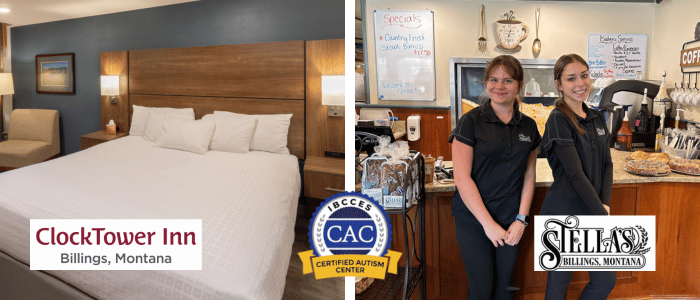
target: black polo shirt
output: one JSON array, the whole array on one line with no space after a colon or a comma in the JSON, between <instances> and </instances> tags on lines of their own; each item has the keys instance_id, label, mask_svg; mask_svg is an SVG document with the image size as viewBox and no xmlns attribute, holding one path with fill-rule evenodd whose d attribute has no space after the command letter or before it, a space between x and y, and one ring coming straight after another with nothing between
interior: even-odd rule
<instances>
[{"instance_id":1,"label":"black polo shirt","mask_svg":"<svg viewBox=\"0 0 700 300\"><path fill-rule=\"evenodd\" d=\"M471 175L487 209L496 222L503 226L508 226L514 221L519 209L525 174L530 153L538 147L541 139L536 123L533 119L517 111L508 124L504 124L496 115L489 102L470 111L461 117L449 138L450 144L455 139L474 148ZM478 221L465 205L458 191L455 191L452 202L452 213L455 218L478 224Z\"/></svg>"},{"instance_id":2,"label":"black polo shirt","mask_svg":"<svg viewBox=\"0 0 700 300\"><path fill-rule=\"evenodd\" d=\"M558 109L553 110L547 120L541 150L546 156L552 171L554 180L546 195L540 213L544 215L602 215L607 214L603 207L596 203L601 202L609 205L612 185L612 162L610 158L610 150L606 142L609 135L602 112L589 109L585 103L582 108L586 114L586 118L576 116L579 126L587 132L584 136L576 131L570 118L563 112ZM567 173L564 164L575 166L577 171L579 166L569 155L575 156L577 154L580 160L580 166L585 177ZM577 153L569 153L563 152L567 157L563 159L555 153L554 148L558 146L570 146L571 144Z\"/></svg>"}]
</instances>

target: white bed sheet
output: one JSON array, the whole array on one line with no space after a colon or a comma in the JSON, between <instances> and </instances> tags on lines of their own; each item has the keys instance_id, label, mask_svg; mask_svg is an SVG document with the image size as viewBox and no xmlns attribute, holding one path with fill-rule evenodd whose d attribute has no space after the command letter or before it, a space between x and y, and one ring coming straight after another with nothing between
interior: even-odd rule
<instances>
[{"instance_id":1,"label":"white bed sheet","mask_svg":"<svg viewBox=\"0 0 700 300\"><path fill-rule=\"evenodd\" d=\"M93 296L102 299L277 299L282 297L294 236L294 227L300 184L298 161L295 156L258 152L243 154L211 151L204 155L157 147L137 136L127 136L62 158L0 174L0 249L29 265L29 219L202 219L203 245L202 271L47 271Z\"/></svg>"}]
</instances>

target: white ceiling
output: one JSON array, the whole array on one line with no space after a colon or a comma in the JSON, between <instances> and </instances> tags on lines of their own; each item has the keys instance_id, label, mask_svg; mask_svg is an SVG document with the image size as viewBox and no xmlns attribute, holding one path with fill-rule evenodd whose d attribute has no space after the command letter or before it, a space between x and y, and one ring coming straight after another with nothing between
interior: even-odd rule
<instances>
[{"instance_id":1,"label":"white ceiling","mask_svg":"<svg viewBox=\"0 0 700 300\"><path fill-rule=\"evenodd\" d=\"M9 14L0 12L0 22L9 24L7 26L18 26L42 23L70 19L93 16L134 10L195 1L199 0L0 0L0 8L6 8L10 10Z\"/></svg>"}]
</instances>

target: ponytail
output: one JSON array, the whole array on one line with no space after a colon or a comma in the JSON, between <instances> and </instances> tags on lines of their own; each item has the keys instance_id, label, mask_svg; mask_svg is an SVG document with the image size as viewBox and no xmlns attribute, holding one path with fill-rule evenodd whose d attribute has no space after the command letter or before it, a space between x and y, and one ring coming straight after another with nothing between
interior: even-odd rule
<instances>
[{"instance_id":1,"label":"ponytail","mask_svg":"<svg viewBox=\"0 0 700 300\"><path fill-rule=\"evenodd\" d=\"M586 131L582 128L580 126L576 118L576 116L572 109L564 102L563 97L559 97L555 102L555 107L566 114L567 116L571 121L572 122L575 129L579 134L584 135L586 134Z\"/></svg>"}]
</instances>

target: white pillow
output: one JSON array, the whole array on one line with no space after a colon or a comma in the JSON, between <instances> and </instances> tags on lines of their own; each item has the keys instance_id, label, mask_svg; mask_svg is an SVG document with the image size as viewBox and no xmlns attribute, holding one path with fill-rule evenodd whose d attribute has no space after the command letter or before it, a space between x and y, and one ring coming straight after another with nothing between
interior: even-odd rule
<instances>
[{"instance_id":1,"label":"white pillow","mask_svg":"<svg viewBox=\"0 0 700 300\"><path fill-rule=\"evenodd\" d=\"M256 118L257 122L250 145L250 150L259 151L263 151L282 154L288 154L290 153L287 147L287 138L292 114L258 115L248 115L222 111L214 111L214 117L235 118L240 118L244 116Z\"/></svg>"},{"instance_id":2,"label":"white pillow","mask_svg":"<svg viewBox=\"0 0 700 300\"><path fill-rule=\"evenodd\" d=\"M130 135L143 136L145 132L148 116L151 110L152 111L171 112L175 114L191 115L194 120L194 112L193 108L184 108L180 109L164 107L148 107L133 105L133 111L131 124L129 133Z\"/></svg>"},{"instance_id":3,"label":"white pillow","mask_svg":"<svg viewBox=\"0 0 700 300\"><path fill-rule=\"evenodd\" d=\"M132 120L130 128L129 135L143 136L149 112L150 112L149 108L135 105L133 105L133 109Z\"/></svg>"},{"instance_id":4,"label":"white pillow","mask_svg":"<svg viewBox=\"0 0 700 300\"><path fill-rule=\"evenodd\" d=\"M147 121L145 130L143 134L143 138L148 141L156 142L161 135L165 118L168 117L178 118L186 120L194 120L194 115L179 113L174 112L165 110L150 110Z\"/></svg>"},{"instance_id":5,"label":"white pillow","mask_svg":"<svg viewBox=\"0 0 700 300\"><path fill-rule=\"evenodd\" d=\"M209 146L210 150L231 152L238 153L249 153L250 144L257 122L256 118L247 116L238 118L218 118L211 114L203 116L202 120L213 120L216 124L216 128L210 144Z\"/></svg>"},{"instance_id":6,"label":"white pillow","mask_svg":"<svg viewBox=\"0 0 700 300\"><path fill-rule=\"evenodd\" d=\"M214 133L216 125L215 121L205 120L187 120L180 117L168 116L163 121L163 128L162 133L156 142L156 146L166 148L182 150L200 154L206 154L208 150L210 142Z\"/></svg>"}]
</instances>

